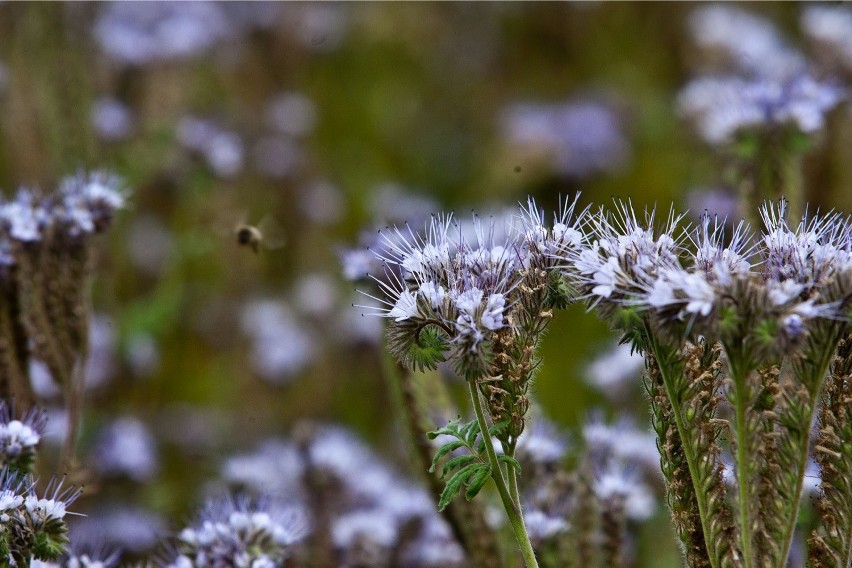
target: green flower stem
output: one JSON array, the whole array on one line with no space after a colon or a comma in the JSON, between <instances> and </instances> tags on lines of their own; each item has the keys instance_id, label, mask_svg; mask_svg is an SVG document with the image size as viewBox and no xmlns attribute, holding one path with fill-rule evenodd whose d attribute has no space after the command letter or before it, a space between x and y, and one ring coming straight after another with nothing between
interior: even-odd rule
<instances>
[{"instance_id":1,"label":"green flower stem","mask_svg":"<svg viewBox=\"0 0 852 568\"><path fill-rule=\"evenodd\" d=\"M707 515L708 506L707 499L707 493L700 487L697 458L692 442L686 434L687 429L681 406L681 402L675 391L674 381L670 374L671 369L665 363L668 359L667 355L662 352L660 344L650 329L646 328L649 344L654 356L658 363L665 390L671 404L678 433L683 443L684 452L696 498L706 548L708 552L708 559L712 568L718 568L718 560L715 553L711 552L713 544L709 530L711 520Z\"/></svg>"},{"instance_id":2,"label":"green flower stem","mask_svg":"<svg viewBox=\"0 0 852 568\"><path fill-rule=\"evenodd\" d=\"M789 516L786 521L781 542L782 557L778 567L782 568L787 565L787 557L791 547L798 516L800 500L809 454L808 434L805 434L805 441L801 446L801 451L796 462L797 472L797 481L794 493L795 498ZM826 374L835 352L836 340L822 350L822 356L814 368L814 375L801 382L807 385L814 385L814 388L809 388L810 402L810 412L802 421L800 425L804 432L809 432L817 406L817 399L821 391Z\"/></svg>"},{"instance_id":3,"label":"green flower stem","mask_svg":"<svg viewBox=\"0 0 852 568\"><path fill-rule=\"evenodd\" d=\"M494 481L511 525L527 568L539 568L520 510L520 503L513 500L508 489L489 434L489 429L485 417L478 387L473 379L467 382L489 463L491 467L491 476Z\"/></svg>"},{"instance_id":4,"label":"green flower stem","mask_svg":"<svg viewBox=\"0 0 852 568\"><path fill-rule=\"evenodd\" d=\"M517 473L513 467L507 468L508 480L508 487L511 498L513 502L519 505L521 504L518 485L517 478ZM511 454L507 453L511 457L513 457L514 452L511 452Z\"/></svg>"},{"instance_id":5,"label":"green flower stem","mask_svg":"<svg viewBox=\"0 0 852 568\"><path fill-rule=\"evenodd\" d=\"M735 395L736 459L736 466L735 471L738 488L737 494L741 548L743 566L749 567L753 566L751 553L752 537L750 507L750 501L748 493L747 456L748 433L745 422L746 407L748 403L745 390L748 370L736 364L738 358L729 354L730 374L734 385Z\"/></svg>"}]
</instances>

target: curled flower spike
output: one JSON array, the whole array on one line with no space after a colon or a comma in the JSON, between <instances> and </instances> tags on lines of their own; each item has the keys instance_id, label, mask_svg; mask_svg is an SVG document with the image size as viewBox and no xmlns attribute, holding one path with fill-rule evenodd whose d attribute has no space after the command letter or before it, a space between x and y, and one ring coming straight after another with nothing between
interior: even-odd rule
<instances>
[{"instance_id":1,"label":"curled flower spike","mask_svg":"<svg viewBox=\"0 0 852 568\"><path fill-rule=\"evenodd\" d=\"M63 487L63 479L52 479L43 494L37 491L36 484L32 479L4 469L0 477L0 525L0 548L12 565L29 565L32 559L45 561L58 559L65 551L65 547L68 541L65 517L68 513L67 509L80 495L80 490L70 487Z\"/></svg>"},{"instance_id":2,"label":"curled flower spike","mask_svg":"<svg viewBox=\"0 0 852 568\"><path fill-rule=\"evenodd\" d=\"M397 227L382 233L384 248L374 253L385 263L384 278L373 277L379 286L380 296L367 295L384 305L373 313L392 320L389 330L391 352L408 366L430 368L443 359L449 351L458 370L466 376L471 374L480 376L486 372L489 357L488 344L494 332L506 326L511 297L521 280L520 270L524 267L519 233L511 226L501 226L495 221L484 223L475 215L469 224L456 222L451 215L433 217L422 236L409 227L405 233Z\"/></svg>"}]
</instances>

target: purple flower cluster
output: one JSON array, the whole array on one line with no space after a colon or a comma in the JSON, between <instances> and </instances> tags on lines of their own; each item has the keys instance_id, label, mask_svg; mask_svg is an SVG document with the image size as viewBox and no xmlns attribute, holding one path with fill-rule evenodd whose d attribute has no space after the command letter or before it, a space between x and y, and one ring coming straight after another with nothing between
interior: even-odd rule
<instances>
[{"instance_id":1,"label":"purple flower cluster","mask_svg":"<svg viewBox=\"0 0 852 568\"><path fill-rule=\"evenodd\" d=\"M237 568L273 568L281 565L289 555L289 549L309 533L309 524L305 513L301 507L268 501L254 502L246 498L227 497L208 502L195 525L185 528L179 533L177 545L178 554L168 566L172 568L217 568L221 566L233 566Z\"/></svg>"},{"instance_id":2,"label":"purple flower cluster","mask_svg":"<svg viewBox=\"0 0 852 568\"><path fill-rule=\"evenodd\" d=\"M649 313L668 330L716 338L724 335L733 318L747 318L766 333L778 349L801 341L815 322L826 319L844 319L848 317L850 285L852 281L852 230L849 218L837 213L806 215L797 223L789 221L786 202L761 207L764 229L761 235L756 235L742 222L727 234L721 221L706 214L692 231L679 226L680 217L671 215L662 230L654 227L654 213L647 214L644 222L639 222L628 204L621 203L615 215L602 210L590 219L583 245L563 257L565 273L576 282L581 295L610 315L625 308Z\"/></svg>"},{"instance_id":3,"label":"purple flower cluster","mask_svg":"<svg viewBox=\"0 0 852 568\"><path fill-rule=\"evenodd\" d=\"M788 128L810 136L823 128L826 114L846 98L846 91L833 81L821 78L811 72L806 58L788 45L771 23L735 7L712 4L698 9L691 15L690 26L695 41L716 72L693 79L680 94L678 103L681 111L696 127L701 136L711 145L722 145L736 141L741 134L776 129Z\"/></svg>"},{"instance_id":4,"label":"purple flower cluster","mask_svg":"<svg viewBox=\"0 0 852 568\"><path fill-rule=\"evenodd\" d=\"M381 566L392 565L392 553L398 553L406 566L429 567L460 565L464 555L454 540L448 527L435 510L433 498L422 488L413 484L385 465L363 442L350 432L338 427L325 426L307 427L292 440L268 440L252 453L231 456L222 466L222 477L231 486L258 495L284 495L310 508L314 533L319 533L317 542L329 541L334 549L324 552L334 556L340 565L346 565L358 558L370 558L370 565Z\"/></svg>"},{"instance_id":5,"label":"purple flower cluster","mask_svg":"<svg viewBox=\"0 0 852 568\"><path fill-rule=\"evenodd\" d=\"M81 173L62 180L54 195L41 196L32 189L22 188L12 200L0 205L0 225L6 238L23 243L39 242L45 234L52 231L59 231L73 239L78 239L90 234L101 233L109 227L116 211L125 205L126 198L122 180L114 175L106 172Z\"/></svg>"}]
</instances>

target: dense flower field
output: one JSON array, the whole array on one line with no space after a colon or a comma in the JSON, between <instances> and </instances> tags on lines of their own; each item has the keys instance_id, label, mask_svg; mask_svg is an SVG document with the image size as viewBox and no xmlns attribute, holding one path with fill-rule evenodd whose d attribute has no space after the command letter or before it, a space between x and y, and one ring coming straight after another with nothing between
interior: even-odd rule
<instances>
[{"instance_id":1,"label":"dense flower field","mask_svg":"<svg viewBox=\"0 0 852 568\"><path fill-rule=\"evenodd\" d=\"M461 3L201 2L0 3L0 528L0 565L83 567L147 566L190 567L721 567L852 566L852 414L849 410L852 351L852 106L852 8L838 4Z\"/></svg>"}]
</instances>

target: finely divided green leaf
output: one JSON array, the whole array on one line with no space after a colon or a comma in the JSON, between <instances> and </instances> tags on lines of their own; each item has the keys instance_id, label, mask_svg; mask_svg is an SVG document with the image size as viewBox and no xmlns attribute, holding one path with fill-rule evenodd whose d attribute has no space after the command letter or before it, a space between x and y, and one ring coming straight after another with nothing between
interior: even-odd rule
<instances>
[{"instance_id":1,"label":"finely divided green leaf","mask_svg":"<svg viewBox=\"0 0 852 568\"><path fill-rule=\"evenodd\" d=\"M436 453L429 469L430 474L434 472L437 465L441 458L450 453L460 448L465 446L464 441L454 441L446 444L440 448Z\"/></svg>"},{"instance_id":2,"label":"finely divided green leaf","mask_svg":"<svg viewBox=\"0 0 852 568\"><path fill-rule=\"evenodd\" d=\"M466 465L474 461L478 461L478 456L466 454L465 455L457 456L447 461L444 465L441 475L442 479L444 477L453 470Z\"/></svg>"},{"instance_id":3,"label":"finely divided green leaf","mask_svg":"<svg viewBox=\"0 0 852 568\"><path fill-rule=\"evenodd\" d=\"M479 470L471 476L465 496L468 501L471 501L480 491L491 475L491 469L488 465L482 464Z\"/></svg>"}]
</instances>

